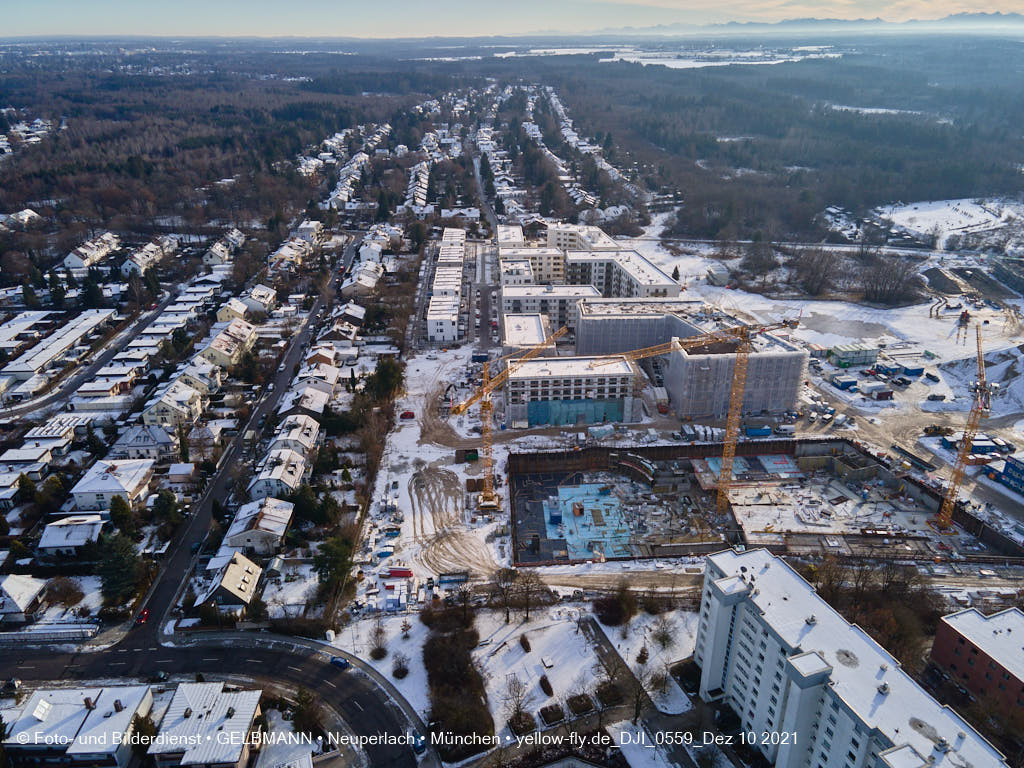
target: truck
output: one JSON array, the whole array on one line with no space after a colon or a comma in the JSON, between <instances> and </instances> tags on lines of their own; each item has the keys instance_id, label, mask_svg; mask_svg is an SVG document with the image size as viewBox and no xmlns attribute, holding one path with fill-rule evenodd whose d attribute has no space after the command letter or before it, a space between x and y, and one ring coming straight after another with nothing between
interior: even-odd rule
<instances>
[{"instance_id":1,"label":"truck","mask_svg":"<svg viewBox=\"0 0 1024 768\"><path fill-rule=\"evenodd\" d=\"M775 427L776 434L790 436L795 435L795 425L789 424L783 424Z\"/></svg>"},{"instance_id":2,"label":"truck","mask_svg":"<svg viewBox=\"0 0 1024 768\"><path fill-rule=\"evenodd\" d=\"M770 436L772 433L771 427L766 425L764 426L746 426L744 432L747 437L763 437Z\"/></svg>"},{"instance_id":3,"label":"truck","mask_svg":"<svg viewBox=\"0 0 1024 768\"><path fill-rule=\"evenodd\" d=\"M471 362L476 363L481 363L486 362L490 359L488 353L484 352L474 352L471 356Z\"/></svg>"}]
</instances>

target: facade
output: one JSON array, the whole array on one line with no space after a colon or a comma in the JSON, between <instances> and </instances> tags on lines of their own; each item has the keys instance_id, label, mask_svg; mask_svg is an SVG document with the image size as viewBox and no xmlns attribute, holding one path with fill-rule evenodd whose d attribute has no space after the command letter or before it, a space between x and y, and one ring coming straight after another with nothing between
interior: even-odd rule
<instances>
[{"instance_id":1,"label":"facade","mask_svg":"<svg viewBox=\"0 0 1024 768\"><path fill-rule=\"evenodd\" d=\"M273 555L280 549L292 519L294 504L272 497L268 497L242 505L235 514L223 540L223 544L259 555Z\"/></svg>"},{"instance_id":2,"label":"facade","mask_svg":"<svg viewBox=\"0 0 1024 768\"><path fill-rule=\"evenodd\" d=\"M695 316L703 307L703 302L678 298L649 299L587 298L579 303L575 345L575 354L583 356L617 354L662 344L676 337L682 338L698 335L703 332L695 323Z\"/></svg>"},{"instance_id":3,"label":"facade","mask_svg":"<svg viewBox=\"0 0 1024 768\"><path fill-rule=\"evenodd\" d=\"M253 480L249 484L248 491L251 498L256 499L267 497L286 497L295 491L301 485L306 469L306 462L302 455L288 449L270 450Z\"/></svg>"},{"instance_id":4,"label":"facade","mask_svg":"<svg viewBox=\"0 0 1024 768\"><path fill-rule=\"evenodd\" d=\"M308 459L316 447L320 431L320 425L316 420L309 416L301 414L293 414L286 417L279 425L269 445L269 450L286 449L294 451Z\"/></svg>"},{"instance_id":5,"label":"facade","mask_svg":"<svg viewBox=\"0 0 1024 768\"><path fill-rule=\"evenodd\" d=\"M986 475L996 481L1024 496L1024 461L1009 455L1001 465L993 465L985 470Z\"/></svg>"},{"instance_id":6,"label":"facade","mask_svg":"<svg viewBox=\"0 0 1024 768\"><path fill-rule=\"evenodd\" d=\"M227 369L238 365L244 354L252 349L256 342L257 338L255 327L247 322L237 318L230 321L227 326L214 337L208 346L199 353L207 361L222 368Z\"/></svg>"},{"instance_id":7,"label":"facade","mask_svg":"<svg viewBox=\"0 0 1024 768\"><path fill-rule=\"evenodd\" d=\"M529 259L525 258L511 258L503 258L499 263L500 271L500 286L513 285L527 285L534 284L535 280L531 263Z\"/></svg>"},{"instance_id":8,"label":"facade","mask_svg":"<svg viewBox=\"0 0 1024 768\"><path fill-rule=\"evenodd\" d=\"M248 763L255 719L261 713L259 704L261 690L225 692L223 682L208 683L183 683L178 686L159 725L158 741L148 750L158 768L174 768L178 766L199 766L203 768L244 768Z\"/></svg>"},{"instance_id":9,"label":"facade","mask_svg":"<svg viewBox=\"0 0 1024 768\"><path fill-rule=\"evenodd\" d=\"M28 575L16 574L8 574L0 578L0 624L19 624L34 621L45 606L46 581Z\"/></svg>"},{"instance_id":10,"label":"facade","mask_svg":"<svg viewBox=\"0 0 1024 768\"><path fill-rule=\"evenodd\" d=\"M728 414L735 362L736 342L723 342L688 351L680 349L667 355L668 365L664 377L664 384L674 408L681 418L724 418ZM746 415L753 415L782 413L796 406L809 354L805 350L770 336L757 337L749 354L742 411Z\"/></svg>"},{"instance_id":11,"label":"facade","mask_svg":"<svg viewBox=\"0 0 1024 768\"><path fill-rule=\"evenodd\" d=\"M93 465L72 489L77 508L81 510L108 510L113 496L122 496L133 508L143 501L148 492L152 476L154 461L149 459L137 460L99 460Z\"/></svg>"},{"instance_id":12,"label":"facade","mask_svg":"<svg viewBox=\"0 0 1024 768\"><path fill-rule=\"evenodd\" d=\"M852 366L868 366L873 364L877 361L879 354L879 348L861 344L849 344L832 347L831 354L837 366L844 368Z\"/></svg>"},{"instance_id":13,"label":"facade","mask_svg":"<svg viewBox=\"0 0 1024 768\"><path fill-rule=\"evenodd\" d=\"M543 284L554 283L563 283L565 276L565 258L564 251L558 248L550 247L543 247L529 248L525 247L507 248L499 248L499 258L500 262L509 261L529 261L534 282Z\"/></svg>"},{"instance_id":14,"label":"facade","mask_svg":"<svg viewBox=\"0 0 1024 768\"><path fill-rule=\"evenodd\" d=\"M82 768L126 768L132 763L133 755L131 742L135 718L149 716L153 705L153 696L149 686L106 686L108 687L37 689L9 725L9 734L2 745L13 768L27 768L42 765Z\"/></svg>"},{"instance_id":15,"label":"facade","mask_svg":"<svg viewBox=\"0 0 1024 768\"><path fill-rule=\"evenodd\" d=\"M636 389L640 372L633 363L623 358L599 366L594 358L540 357L519 364L509 375L506 387L507 416L514 426L521 427L546 424L559 425L573 425L579 422L590 424L604 422L636 422L641 416L640 401Z\"/></svg>"},{"instance_id":16,"label":"facade","mask_svg":"<svg viewBox=\"0 0 1024 768\"><path fill-rule=\"evenodd\" d=\"M565 223L549 224L547 230L547 242L549 247L565 250L586 250L590 251L609 250L618 250L622 246L598 227L589 225L581 225Z\"/></svg>"},{"instance_id":17,"label":"facade","mask_svg":"<svg viewBox=\"0 0 1024 768\"><path fill-rule=\"evenodd\" d=\"M938 703L899 667L899 663L861 629L844 621L786 562L761 549L742 552L729 550L707 557L694 660L701 670L700 695L706 701L723 701L739 716L744 732L793 734L793 739L762 739L757 747L777 768L939 768L1006 766L1003 756L954 711Z\"/></svg>"},{"instance_id":18,"label":"facade","mask_svg":"<svg viewBox=\"0 0 1024 768\"><path fill-rule=\"evenodd\" d=\"M678 283L636 251L619 250L615 251L567 251L565 257L565 279L567 283L578 285L594 285L605 298L670 298L679 296L680 288Z\"/></svg>"},{"instance_id":19,"label":"facade","mask_svg":"<svg viewBox=\"0 0 1024 768\"><path fill-rule=\"evenodd\" d=\"M73 515L51 522L45 526L36 549L41 558L74 557L78 555L80 548L97 541L101 535L105 522L99 514L90 515Z\"/></svg>"},{"instance_id":20,"label":"facade","mask_svg":"<svg viewBox=\"0 0 1024 768\"><path fill-rule=\"evenodd\" d=\"M216 316L219 322L229 322L235 319L246 320L250 308L243 301L233 296L218 309Z\"/></svg>"},{"instance_id":21,"label":"facade","mask_svg":"<svg viewBox=\"0 0 1024 768\"><path fill-rule=\"evenodd\" d=\"M575 328L579 301L588 298L600 298L600 293L595 287L588 285L525 285L521 286L506 286L501 289L502 312L518 314L523 313L541 313L547 315L553 327L557 328L566 327Z\"/></svg>"},{"instance_id":22,"label":"facade","mask_svg":"<svg viewBox=\"0 0 1024 768\"><path fill-rule=\"evenodd\" d=\"M202 394L179 379L171 382L163 392L142 411L143 423L148 426L176 428L180 426L191 426L201 417L205 407L205 402Z\"/></svg>"},{"instance_id":23,"label":"facade","mask_svg":"<svg viewBox=\"0 0 1024 768\"><path fill-rule=\"evenodd\" d=\"M1011 608L987 617L972 607L942 618L938 625L931 653L931 660L978 699L995 703L1007 712L1024 712L1024 656L1022 650L1024 631L1024 613L1018 608Z\"/></svg>"},{"instance_id":24,"label":"facade","mask_svg":"<svg viewBox=\"0 0 1024 768\"><path fill-rule=\"evenodd\" d=\"M169 431L163 427L150 425L137 425L129 428L117 441L112 447L108 456L113 459L151 459L158 462L173 460L178 454L178 441L177 434Z\"/></svg>"},{"instance_id":25,"label":"facade","mask_svg":"<svg viewBox=\"0 0 1024 768\"><path fill-rule=\"evenodd\" d=\"M426 314L426 335L428 341L437 342L456 342L462 337L459 326L460 302L459 298L440 296L430 298Z\"/></svg>"}]
</instances>

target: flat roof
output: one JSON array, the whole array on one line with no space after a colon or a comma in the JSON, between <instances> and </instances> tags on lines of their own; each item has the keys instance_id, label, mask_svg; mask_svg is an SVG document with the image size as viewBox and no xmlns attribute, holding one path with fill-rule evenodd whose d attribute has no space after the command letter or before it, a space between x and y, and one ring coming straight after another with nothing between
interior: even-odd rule
<instances>
[{"instance_id":1,"label":"flat roof","mask_svg":"<svg viewBox=\"0 0 1024 768\"><path fill-rule=\"evenodd\" d=\"M1018 608L1012 608L987 616L973 607L944 617L941 620L960 633L991 658L998 662L1019 680L1024 680L1024 613Z\"/></svg>"},{"instance_id":2,"label":"flat roof","mask_svg":"<svg viewBox=\"0 0 1024 768\"><path fill-rule=\"evenodd\" d=\"M1003 756L952 709L938 703L911 678L891 655L858 626L850 624L815 592L814 588L783 560L762 549L742 551L728 550L709 556L708 560L732 583L738 578L750 585L748 600L761 612L763 621L790 647L803 653L816 652L831 669L829 690L842 701L870 728L876 728L897 747L909 744L923 758L934 757L933 766L975 766L1006 765ZM931 734L946 735L950 746L949 752L939 752Z\"/></svg>"},{"instance_id":3,"label":"flat roof","mask_svg":"<svg viewBox=\"0 0 1024 768\"><path fill-rule=\"evenodd\" d=\"M623 298L584 298L579 304L580 317L633 317L643 316L658 317L669 314L687 318L704 307L704 302L700 300L677 298L637 298L633 299Z\"/></svg>"},{"instance_id":4,"label":"flat roof","mask_svg":"<svg viewBox=\"0 0 1024 768\"><path fill-rule=\"evenodd\" d=\"M571 298L600 297L600 291L592 285L510 285L501 288L503 298L541 298L546 296L550 298Z\"/></svg>"},{"instance_id":5,"label":"flat roof","mask_svg":"<svg viewBox=\"0 0 1024 768\"><path fill-rule=\"evenodd\" d=\"M635 369L625 357L618 356L614 358L584 357L541 357L520 363L509 375L509 380L550 377L617 376L635 374ZM594 362L601 360L602 365L595 366ZM615 362L605 362L612 359Z\"/></svg>"},{"instance_id":6,"label":"flat roof","mask_svg":"<svg viewBox=\"0 0 1024 768\"><path fill-rule=\"evenodd\" d=\"M613 262L640 284L651 285L667 284L678 286L678 283L667 274L635 250L627 250L579 251L571 250L566 252L566 259L567 265L573 261Z\"/></svg>"},{"instance_id":7,"label":"flat roof","mask_svg":"<svg viewBox=\"0 0 1024 768\"><path fill-rule=\"evenodd\" d=\"M517 314L509 313L504 315L504 346L523 347L538 345L544 342L546 337L545 332L548 325L546 315L539 313L527 313Z\"/></svg>"},{"instance_id":8,"label":"flat roof","mask_svg":"<svg viewBox=\"0 0 1024 768\"><path fill-rule=\"evenodd\" d=\"M5 367L4 371L38 371L76 344L83 337L115 314L114 310L102 309L91 309L83 312L67 324L61 327L53 334L39 343Z\"/></svg>"}]
</instances>

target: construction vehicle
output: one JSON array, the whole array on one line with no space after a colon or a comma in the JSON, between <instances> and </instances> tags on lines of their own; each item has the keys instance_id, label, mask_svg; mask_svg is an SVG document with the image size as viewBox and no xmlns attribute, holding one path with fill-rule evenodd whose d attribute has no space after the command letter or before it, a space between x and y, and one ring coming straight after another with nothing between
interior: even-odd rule
<instances>
[{"instance_id":1,"label":"construction vehicle","mask_svg":"<svg viewBox=\"0 0 1024 768\"><path fill-rule=\"evenodd\" d=\"M980 323L976 328L977 381L973 382L971 389L974 395L974 401L968 416L951 475L935 524L938 529L947 530L953 527L953 514L969 460L974 439L979 429L982 419L989 413L992 393L998 389L998 384L991 385L987 382L983 352L981 327Z\"/></svg>"},{"instance_id":2,"label":"construction vehicle","mask_svg":"<svg viewBox=\"0 0 1024 768\"><path fill-rule=\"evenodd\" d=\"M675 351L698 348L720 342L738 342L735 357L720 474L718 479L716 506L718 514L725 514L729 508L729 492L733 477L732 471L740 429L749 358L752 340L755 336L783 328L791 329L797 327L799 320L793 319L767 325L744 325L714 331L694 337L676 338L669 342L616 355L605 355L591 365L602 366L623 358L632 361L668 354Z\"/></svg>"},{"instance_id":3,"label":"construction vehicle","mask_svg":"<svg viewBox=\"0 0 1024 768\"><path fill-rule=\"evenodd\" d=\"M480 401L481 425L481 455L483 471L483 488L478 498L477 506L480 511L491 512L498 510L500 506L500 500L494 489L492 419L493 406L490 397L491 393L505 383L510 375L519 365L539 355L568 332L568 328L562 327L548 337L541 343L528 349L517 357L513 355L503 357L492 362L508 361L506 365L494 378L490 376L491 361L483 361L482 386L464 401L453 406L450 413L457 415L464 413L473 405Z\"/></svg>"}]
</instances>

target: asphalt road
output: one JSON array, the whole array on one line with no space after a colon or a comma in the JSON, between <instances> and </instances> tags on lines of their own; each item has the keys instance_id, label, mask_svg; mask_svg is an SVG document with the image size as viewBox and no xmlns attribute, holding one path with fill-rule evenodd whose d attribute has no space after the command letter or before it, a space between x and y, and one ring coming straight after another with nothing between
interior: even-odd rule
<instances>
[{"instance_id":1,"label":"asphalt road","mask_svg":"<svg viewBox=\"0 0 1024 768\"><path fill-rule=\"evenodd\" d=\"M0 418L11 418L33 412L69 397L84 383L92 378L98 370L108 364L110 360L132 341L140 331L154 319L170 304L177 298L177 292L173 290L154 309L141 315L130 328L122 331L119 339L106 346L103 351L86 367L74 373L54 391L42 397L0 410Z\"/></svg>"},{"instance_id":2,"label":"asphalt road","mask_svg":"<svg viewBox=\"0 0 1024 768\"><path fill-rule=\"evenodd\" d=\"M274 388L265 387L254 405L249 423L233 438L203 497L193 506L193 513L172 544L159 577L144 602L152 620L140 626L131 626L120 641L108 649L92 652L56 653L47 649L27 648L0 653L0 678L19 678L24 681L83 680L148 677L158 671L190 677L197 672L220 676L240 676L271 681L287 687L305 687L317 693L322 700L338 712L357 737L372 737L382 733L405 734L410 723L377 685L359 672L342 670L329 664L329 656L263 632L233 639L210 637L205 643L200 635L189 648L159 645L177 591L190 572L193 558L192 546L203 541L210 524L213 500L227 498L233 468L240 464L245 432L259 423L260 417L275 410L291 379L295 365L301 360L325 301L319 296L300 331L294 336L273 379ZM403 745L367 745L364 749L373 766L409 768L417 763L410 748ZM343 257L346 268L351 264L355 245L349 244Z\"/></svg>"},{"instance_id":3,"label":"asphalt road","mask_svg":"<svg viewBox=\"0 0 1024 768\"><path fill-rule=\"evenodd\" d=\"M4 678L17 677L24 681L71 680L94 680L115 678L145 678L157 671L167 672L173 678L180 675L192 679L197 671L212 676L242 676L290 687L303 687L316 692L322 701L340 714L357 737L371 737L381 734L405 734L407 727L391 704L382 698L380 691L365 676L331 666L327 656L302 648L283 650L271 648L242 646L238 641L218 641L227 645L183 648L133 647L134 643L124 642L106 651L93 653L59 654L22 651L5 652L0 663L0 673ZM364 749L372 765L384 768L412 768L417 762L409 747L402 745L368 745ZM140 631L129 635L126 640L144 637L147 633ZM252 644L262 642L260 637L252 637Z\"/></svg>"}]
</instances>

